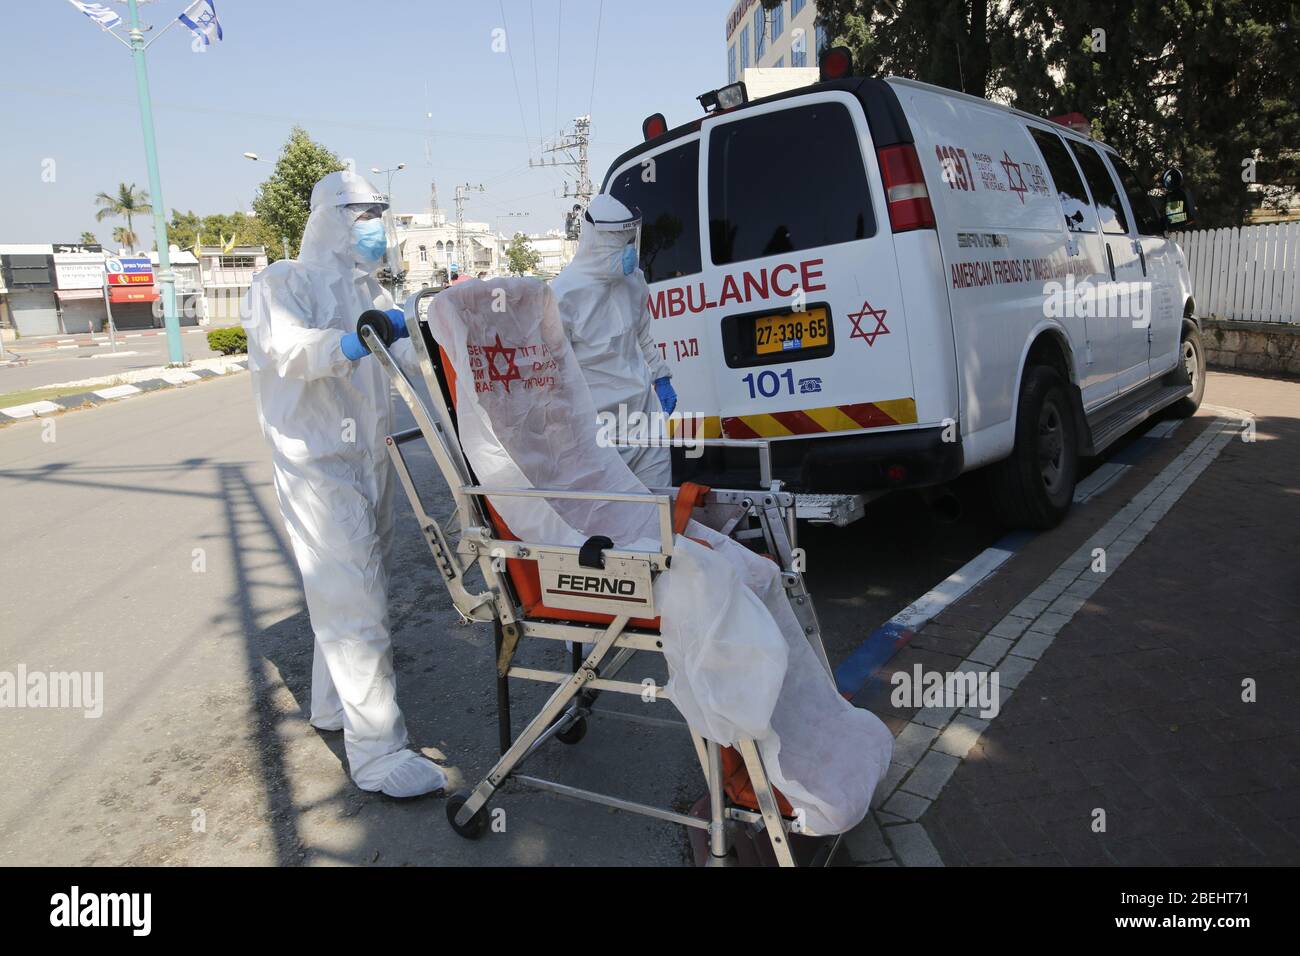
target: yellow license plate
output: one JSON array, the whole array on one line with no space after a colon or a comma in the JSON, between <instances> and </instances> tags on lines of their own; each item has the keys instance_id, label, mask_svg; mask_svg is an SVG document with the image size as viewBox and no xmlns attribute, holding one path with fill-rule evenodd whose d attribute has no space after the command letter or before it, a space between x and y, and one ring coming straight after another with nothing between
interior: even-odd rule
<instances>
[{"instance_id":1,"label":"yellow license plate","mask_svg":"<svg viewBox=\"0 0 1300 956\"><path fill-rule=\"evenodd\" d=\"M764 355L828 345L829 341L829 311L823 307L811 307L805 311L778 314L757 319L755 325L755 350L757 355Z\"/></svg>"}]
</instances>

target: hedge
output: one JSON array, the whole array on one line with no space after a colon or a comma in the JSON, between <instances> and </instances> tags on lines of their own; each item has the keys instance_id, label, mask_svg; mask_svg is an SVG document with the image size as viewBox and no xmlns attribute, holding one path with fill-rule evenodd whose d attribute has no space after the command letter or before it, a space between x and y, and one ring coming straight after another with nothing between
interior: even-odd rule
<instances>
[{"instance_id":1,"label":"hedge","mask_svg":"<svg viewBox=\"0 0 1300 956\"><path fill-rule=\"evenodd\" d=\"M207 339L209 348L224 355L247 353L247 342L245 330L242 326L234 326L211 329L207 334Z\"/></svg>"}]
</instances>

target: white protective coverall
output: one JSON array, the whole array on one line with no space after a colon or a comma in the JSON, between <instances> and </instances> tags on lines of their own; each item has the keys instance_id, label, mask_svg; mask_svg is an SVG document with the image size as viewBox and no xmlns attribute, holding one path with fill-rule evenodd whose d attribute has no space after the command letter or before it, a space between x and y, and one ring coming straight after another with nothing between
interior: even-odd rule
<instances>
[{"instance_id":1,"label":"white protective coverall","mask_svg":"<svg viewBox=\"0 0 1300 956\"><path fill-rule=\"evenodd\" d=\"M874 789L888 767L894 739L878 718L843 699L792 612L775 563L693 520L674 540L672 569L657 577L654 591L670 678L666 691L692 728L709 739L731 746L742 737L756 740L773 783L804 815L807 832L822 834L845 832L866 816ZM551 290L535 279L499 279L456 286L435 296L428 312L431 330L454 364L460 440L481 485L644 494L646 489L611 446L600 444L591 423L596 411L561 322ZM491 496L492 505L522 540L579 546L596 533L610 537L617 548L658 548L658 509L637 503Z\"/></svg>"},{"instance_id":2,"label":"white protective coverall","mask_svg":"<svg viewBox=\"0 0 1300 956\"><path fill-rule=\"evenodd\" d=\"M598 412L609 412L619 421L635 422L634 415L646 415L649 422L661 422L662 408L652 383L670 375L651 330L647 282L639 266L626 276L620 264L632 232L639 232L640 220L621 202L606 194L598 194L589 204L573 261L551 281L562 323ZM671 459L669 447L621 446L618 450L637 477L648 487L668 487L671 483ZM633 423L632 437L664 437L665 429L638 431Z\"/></svg>"},{"instance_id":3,"label":"white protective coverall","mask_svg":"<svg viewBox=\"0 0 1300 956\"><path fill-rule=\"evenodd\" d=\"M394 303L374 276L384 260L369 261L355 248L351 229L365 208L387 207L387 199L357 174L342 172L328 175L315 186L298 260L274 262L253 280L245 321L251 377L263 432L271 446L276 493L300 571L315 639L310 723L321 730L343 730L350 773L360 789L411 797L445 785L440 768L410 749L404 719L397 706L388 613L388 559L392 542L395 478L384 440L392 432L389 382L379 362L368 354L353 362L339 348L363 311L391 309ZM414 374L418 367L410 339L401 339L390 350Z\"/></svg>"}]
</instances>

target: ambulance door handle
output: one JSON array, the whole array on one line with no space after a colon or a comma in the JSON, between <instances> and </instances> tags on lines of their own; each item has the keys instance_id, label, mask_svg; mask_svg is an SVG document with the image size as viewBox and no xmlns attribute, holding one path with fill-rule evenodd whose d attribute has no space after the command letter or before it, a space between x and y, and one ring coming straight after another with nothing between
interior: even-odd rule
<instances>
[{"instance_id":1,"label":"ambulance door handle","mask_svg":"<svg viewBox=\"0 0 1300 956\"><path fill-rule=\"evenodd\" d=\"M1139 257L1142 269L1143 276L1147 276L1147 267L1143 248L1139 240L1133 240L1132 242L1133 250Z\"/></svg>"},{"instance_id":2,"label":"ambulance door handle","mask_svg":"<svg viewBox=\"0 0 1300 956\"><path fill-rule=\"evenodd\" d=\"M1116 271L1110 244L1106 242L1106 248L1110 277L1113 282L1116 278Z\"/></svg>"},{"instance_id":3,"label":"ambulance door handle","mask_svg":"<svg viewBox=\"0 0 1300 956\"><path fill-rule=\"evenodd\" d=\"M1073 256L1079 255L1079 246L1076 239L1067 236L1067 249L1068 255Z\"/></svg>"}]
</instances>

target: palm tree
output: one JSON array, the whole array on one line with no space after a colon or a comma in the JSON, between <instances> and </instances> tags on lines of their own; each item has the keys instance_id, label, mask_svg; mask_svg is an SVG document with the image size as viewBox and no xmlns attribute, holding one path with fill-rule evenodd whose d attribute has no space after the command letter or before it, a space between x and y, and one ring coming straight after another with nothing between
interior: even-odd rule
<instances>
[{"instance_id":1,"label":"palm tree","mask_svg":"<svg viewBox=\"0 0 1300 956\"><path fill-rule=\"evenodd\" d=\"M93 245L98 244L98 240L94 233L88 231L84 231L81 235L80 242L82 244L89 244Z\"/></svg>"},{"instance_id":2,"label":"palm tree","mask_svg":"<svg viewBox=\"0 0 1300 956\"><path fill-rule=\"evenodd\" d=\"M113 232L113 241L122 249L133 251L137 244L137 237L127 226L116 226Z\"/></svg>"},{"instance_id":3,"label":"palm tree","mask_svg":"<svg viewBox=\"0 0 1300 956\"><path fill-rule=\"evenodd\" d=\"M95 204L101 207L96 214L96 220L101 222L108 218L125 216L127 223L125 228L117 227L114 231L114 241L133 248L137 243L137 237L133 229L133 216L137 214L151 214L152 210L147 191L136 189L135 184L120 183L116 197L101 191L95 198Z\"/></svg>"}]
</instances>

